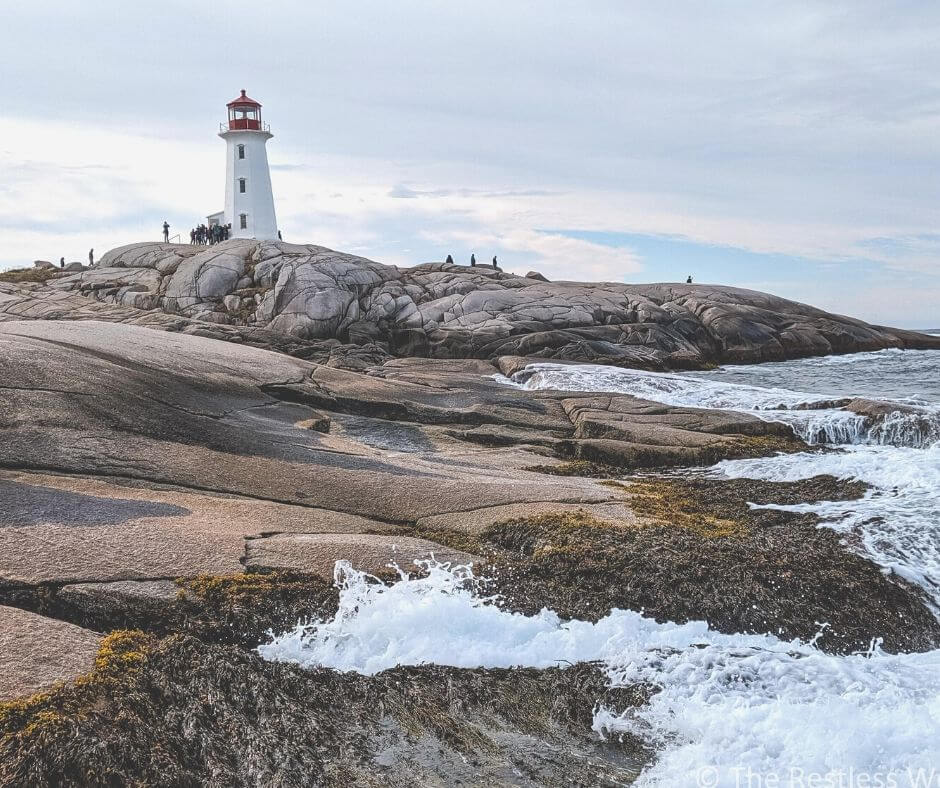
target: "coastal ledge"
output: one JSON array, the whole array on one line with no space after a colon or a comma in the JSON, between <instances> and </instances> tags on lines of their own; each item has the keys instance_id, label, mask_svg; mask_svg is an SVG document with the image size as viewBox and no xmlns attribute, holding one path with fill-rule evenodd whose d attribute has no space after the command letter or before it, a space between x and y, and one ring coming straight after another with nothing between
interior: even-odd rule
<instances>
[{"instance_id":1,"label":"coastal ledge","mask_svg":"<svg viewBox=\"0 0 940 788\"><path fill-rule=\"evenodd\" d=\"M67 294L131 310L126 319L135 320L134 312L157 312L176 318L178 327L192 320L223 337L246 341L246 334L268 333L272 350L288 345L301 355L308 343L331 342L376 348L395 357L496 359L505 356L597 363L656 370L699 368L718 363L748 363L892 348L940 348L940 337L875 325L756 291L711 284L644 284L553 282L491 268L428 263L404 269L318 246L236 239L209 247L140 242L111 250L91 269L72 273L43 272L43 280L30 285L14 274L0 275L0 317L47 311L55 303L62 317L83 305L61 299ZM29 310L17 301L14 283L30 289L19 297L46 303Z\"/></svg>"},{"instance_id":2,"label":"coastal ledge","mask_svg":"<svg viewBox=\"0 0 940 788\"><path fill-rule=\"evenodd\" d=\"M940 641L940 629L922 590L879 567L812 515L753 509L747 503L856 499L864 487L826 477L788 484L675 478L661 469L808 449L786 426L743 413L663 405L623 394L521 389L495 380L555 351L585 360L656 366L706 363L706 350L739 346L693 294L660 307L665 321L538 330L508 307L491 322L403 328L392 320L334 326L327 336L308 332L310 313L297 314L297 326L252 320L250 310L168 313L165 304L125 304L115 274L153 279L155 269L112 266L38 281L0 281L0 527L0 602L13 624L0 658L0 673L16 678L0 705L0 784L88 784L93 774L101 783L262 784L276 778L294 784L412 784L494 783L515 772L538 775L532 785L628 784L655 755L630 737L601 740L589 727L598 702L617 712L647 703L650 687L636 684L609 691L605 675L593 663L543 669L399 667L371 676L266 661L251 650L271 632L286 632L301 618L334 616L339 600L329 565L342 556L388 583L393 562L414 573L413 559L434 556L492 569L507 608L528 615L548 606L561 615L596 621L614 608L642 610L658 620L706 621L719 632L770 632L809 640L827 623L817 647L838 654L864 649L878 637L887 651L931 649ZM487 277L493 293L532 293L505 274L442 271L439 267L391 271L383 285L355 285L358 267L335 279L350 292L349 315L418 269L460 286L467 276ZM830 316L812 324L846 340L836 347L913 346L922 340ZM592 342L539 346L550 333L557 340L587 329L646 332L646 346L616 345L607 359L585 358ZM824 345L780 343L793 326L781 315L771 338L754 352L824 350ZM71 659L39 663L34 655L46 632L55 632ZM656 348L680 330L703 341L690 356ZM887 415L876 403L831 402L875 423ZM296 272L287 271L253 302L279 301ZM570 285L570 291L616 288L622 301L629 286ZM163 298L175 273L166 272L152 292ZM496 328L508 331L498 343L478 345ZM179 264L210 252L187 247ZM430 342L464 332L468 343ZM322 292L316 285L303 298L315 307ZM409 290L417 310L425 290ZM448 353L486 358L427 358ZM304 277L321 265L307 260Z\"/></svg>"}]
</instances>

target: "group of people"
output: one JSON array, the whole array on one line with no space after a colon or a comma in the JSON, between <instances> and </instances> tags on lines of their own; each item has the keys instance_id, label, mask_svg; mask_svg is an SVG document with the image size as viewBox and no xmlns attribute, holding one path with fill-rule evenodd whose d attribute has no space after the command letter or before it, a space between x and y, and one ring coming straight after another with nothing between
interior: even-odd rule
<instances>
[{"instance_id":1,"label":"group of people","mask_svg":"<svg viewBox=\"0 0 940 788\"><path fill-rule=\"evenodd\" d=\"M190 231L191 244L210 245L230 239L231 224L214 224L207 227L205 224L201 224Z\"/></svg>"},{"instance_id":2,"label":"group of people","mask_svg":"<svg viewBox=\"0 0 940 788\"><path fill-rule=\"evenodd\" d=\"M474 253L472 253L470 259L470 267L476 267L477 263L476 258ZM448 254L445 263L451 265L455 264L454 260L452 255ZM493 269L498 269L497 256L494 255L491 264Z\"/></svg>"}]
</instances>

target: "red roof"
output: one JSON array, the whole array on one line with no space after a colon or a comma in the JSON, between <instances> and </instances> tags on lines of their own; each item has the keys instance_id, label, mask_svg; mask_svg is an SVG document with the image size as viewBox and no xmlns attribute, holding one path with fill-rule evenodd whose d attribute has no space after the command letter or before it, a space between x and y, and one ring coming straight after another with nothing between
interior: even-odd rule
<instances>
[{"instance_id":1,"label":"red roof","mask_svg":"<svg viewBox=\"0 0 940 788\"><path fill-rule=\"evenodd\" d=\"M245 90L241 90L241 95L227 104L227 107L240 106L248 106L261 107L261 104L253 99L247 96Z\"/></svg>"}]
</instances>

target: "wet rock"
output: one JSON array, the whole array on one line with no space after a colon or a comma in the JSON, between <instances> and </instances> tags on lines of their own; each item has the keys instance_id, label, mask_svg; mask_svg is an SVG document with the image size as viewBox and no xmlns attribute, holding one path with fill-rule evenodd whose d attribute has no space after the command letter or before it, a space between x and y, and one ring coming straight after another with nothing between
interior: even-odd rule
<instances>
[{"instance_id":1,"label":"wet rock","mask_svg":"<svg viewBox=\"0 0 940 788\"><path fill-rule=\"evenodd\" d=\"M925 416L931 412L928 408L913 405L860 398L856 398L843 403L842 408L863 417L872 422L879 421L895 413L916 416Z\"/></svg>"},{"instance_id":2,"label":"wet rock","mask_svg":"<svg viewBox=\"0 0 940 788\"><path fill-rule=\"evenodd\" d=\"M6 784L86 785L90 784L256 785L393 786L474 784L531 786L620 785L631 783L651 755L629 735L602 742L590 729L593 710L598 700L618 712L642 703L650 691L642 688L607 689L607 678L595 666L579 665L564 669L464 670L432 666L404 667L369 676L266 662L242 650L178 636L156 642L129 632L111 637L100 667L81 685L23 704L0 717L0 782Z\"/></svg>"},{"instance_id":3,"label":"wet rock","mask_svg":"<svg viewBox=\"0 0 940 788\"><path fill-rule=\"evenodd\" d=\"M629 397L523 390L496 382L497 367L484 359L390 357L394 332L426 336L428 352L493 353L525 338L518 326L600 319L583 288L572 306L543 295L537 305L516 301L515 291L544 285L492 270L482 275L435 265L405 272L306 247L248 242L218 252L244 258L238 283L266 265L272 287L262 297L270 321L286 298L297 335L319 325L304 317L316 294L299 286L311 266L351 297L331 336L317 339L130 308L127 299L158 297L166 277L190 278L183 312L222 314L224 296L202 299L217 275L196 252L144 245L110 257L107 266L76 274L65 287L0 282L0 500L0 599L92 629L143 627L150 635L111 635L104 665L74 688L0 710L0 783L61 784L103 774L101 782L392 784L623 784L635 774L634 753L621 742L599 743L590 732L590 711L606 695L603 677L589 665L562 671L465 671L409 667L372 677L265 664L248 652L270 627L282 631L302 618L334 613L333 563L340 558L381 576L393 560L406 569L413 558L488 562L510 607L530 613L548 605L564 616L598 618L614 607L641 609L661 619L705 619L722 631L759 631L811 639L820 620L832 624L820 643L834 652L863 648L878 635L890 650L927 648L938 641L937 625L920 590L880 571L810 516L750 510L746 501L797 501L862 493L861 487L819 479L795 485L662 479L624 486L581 476L623 476L625 468L695 463L802 448L783 427L738 414L663 406ZM608 352L664 364L696 357L698 322L682 317L684 341L659 349L678 323L645 302L630 312L619 289L609 300L631 323L594 325L602 339L555 327L526 347L551 352ZM434 314L434 326L417 324L423 309ZM616 331L645 344L619 345ZM504 358L503 372L529 359Z\"/></svg>"},{"instance_id":4,"label":"wet rock","mask_svg":"<svg viewBox=\"0 0 940 788\"><path fill-rule=\"evenodd\" d=\"M144 627L152 631L159 630L161 622L174 616L174 608L181 591L180 586L170 580L122 581L98 583L86 583L66 585L59 589L52 600L43 600L45 609L56 617L94 627L106 631L116 629Z\"/></svg>"},{"instance_id":5,"label":"wet rock","mask_svg":"<svg viewBox=\"0 0 940 788\"><path fill-rule=\"evenodd\" d=\"M864 427L870 439L886 444L917 447L928 447L940 440L940 421L936 409L916 405L861 399L854 399L844 405L844 409L863 418Z\"/></svg>"},{"instance_id":6,"label":"wet rock","mask_svg":"<svg viewBox=\"0 0 940 788\"><path fill-rule=\"evenodd\" d=\"M544 360L542 359L531 358L520 356L501 356L494 360L500 372L500 373L507 377L511 378L515 375L523 370L529 365Z\"/></svg>"}]
</instances>

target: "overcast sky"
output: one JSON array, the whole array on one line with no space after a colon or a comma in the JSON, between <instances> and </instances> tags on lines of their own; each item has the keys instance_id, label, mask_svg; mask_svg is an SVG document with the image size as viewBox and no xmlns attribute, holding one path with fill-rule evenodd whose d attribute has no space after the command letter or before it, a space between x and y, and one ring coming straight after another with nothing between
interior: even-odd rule
<instances>
[{"instance_id":1,"label":"overcast sky","mask_svg":"<svg viewBox=\"0 0 940 788\"><path fill-rule=\"evenodd\" d=\"M224 142L215 136L226 105L242 88L259 101L276 137L268 143L278 219L286 240L317 243L399 265L497 254L508 270L539 270L550 277L631 282L694 279L757 288L877 322L940 328L940 4L928 2L630 2L626 0L422 2L415 1L132 3L104 0L3 2L0 59L0 268L40 259L80 259L130 241L158 239L164 217L181 233L224 204Z\"/></svg>"}]
</instances>

